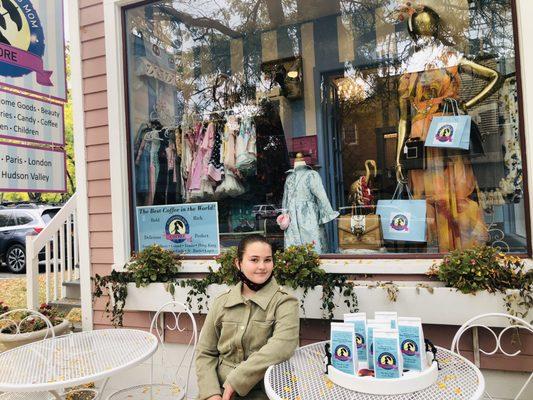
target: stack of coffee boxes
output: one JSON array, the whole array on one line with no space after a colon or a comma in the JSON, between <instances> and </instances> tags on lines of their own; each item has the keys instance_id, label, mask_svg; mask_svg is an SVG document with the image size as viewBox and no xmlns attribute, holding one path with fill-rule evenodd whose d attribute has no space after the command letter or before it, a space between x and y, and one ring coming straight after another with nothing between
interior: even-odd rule
<instances>
[{"instance_id":1,"label":"stack of coffee boxes","mask_svg":"<svg viewBox=\"0 0 533 400\"><path fill-rule=\"evenodd\" d=\"M373 319L367 319L365 313L344 314L344 323L331 323L331 358L333 367L340 371L356 376L360 370L372 370L375 378L380 379L400 378L405 371L423 371L427 366L425 347L421 318L399 317L396 312L376 312Z\"/></svg>"}]
</instances>

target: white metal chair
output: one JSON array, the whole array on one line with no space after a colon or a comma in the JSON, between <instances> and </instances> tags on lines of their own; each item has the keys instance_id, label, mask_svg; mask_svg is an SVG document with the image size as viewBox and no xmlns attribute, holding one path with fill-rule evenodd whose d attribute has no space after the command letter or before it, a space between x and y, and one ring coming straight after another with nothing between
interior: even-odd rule
<instances>
[{"instance_id":1,"label":"white metal chair","mask_svg":"<svg viewBox=\"0 0 533 400\"><path fill-rule=\"evenodd\" d=\"M164 339L165 330L170 331L185 332L185 327L180 324L180 318L185 314L189 317L192 325L192 332L184 354L175 372L168 376L163 375L160 383L154 383L154 362L152 357L150 376L150 383L142 385L138 385L123 389L116 392L107 397L107 400L138 400L142 399L173 400L179 400L185 398L188 392L191 369L198 338L197 326L194 316L188 307L182 303L175 301L171 301L161 306L152 319L150 328L150 332L156 335L159 340L159 349L162 355L162 364L165 364L164 360L166 349ZM186 377L183 377L180 370L186 361ZM171 321L167 324L165 321L165 311ZM162 324L158 323L162 318Z\"/></svg>"},{"instance_id":2,"label":"white metal chair","mask_svg":"<svg viewBox=\"0 0 533 400\"><path fill-rule=\"evenodd\" d=\"M460 354L459 346L461 338L467 331L472 330L473 343L474 349L474 361L479 368L479 353L489 356L496 354L499 351L507 357L514 357L520 354L521 350L510 353L504 350L502 346L502 339L506 333L512 330L522 330L533 334L533 326L524 320L515 316L502 313L489 313L473 317L462 325L454 336L451 347L451 351ZM494 349L488 351L484 350L479 347L479 339L478 332L479 328L483 329L491 334L495 341ZM498 334L490 327L486 324L494 323L495 319L507 319L508 326L504 327ZM533 378L533 373L532 372L513 400L518 400L525 391L527 387ZM490 399L494 398L485 390L485 396Z\"/></svg>"},{"instance_id":3,"label":"white metal chair","mask_svg":"<svg viewBox=\"0 0 533 400\"><path fill-rule=\"evenodd\" d=\"M37 311L26 309L15 309L0 315L0 329L5 329L11 326L15 328L15 334L22 334L21 329L24 323L35 319L39 319L43 321L47 325L47 329L46 334L43 338L43 340L49 337L55 337L53 326L49 319L41 313ZM17 314L28 314L27 316L19 320L15 319Z\"/></svg>"}]
</instances>

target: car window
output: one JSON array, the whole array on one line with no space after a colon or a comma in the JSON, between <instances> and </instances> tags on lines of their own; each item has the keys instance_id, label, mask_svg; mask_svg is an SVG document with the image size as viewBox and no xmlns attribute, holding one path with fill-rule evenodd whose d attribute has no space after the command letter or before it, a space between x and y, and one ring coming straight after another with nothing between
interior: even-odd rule
<instances>
[{"instance_id":1,"label":"car window","mask_svg":"<svg viewBox=\"0 0 533 400\"><path fill-rule=\"evenodd\" d=\"M1 212L0 215L0 227L4 227L8 226L8 222L12 213L11 211L7 212Z\"/></svg>"},{"instance_id":2,"label":"car window","mask_svg":"<svg viewBox=\"0 0 533 400\"><path fill-rule=\"evenodd\" d=\"M48 209L44 210L42 214L42 218L46 225L47 224L51 221L51 220L58 212L61 209L57 208L53 208L55 209Z\"/></svg>"},{"instance_id":3,"label":"car window","mask_svg":"<svg viewBox=\"0 0 533 400\"><path fill-rule=\"evenodd\" d=\"M266 209L270 211L273 211L274 209L275 208L271 206L267 206Z\"/></svg>"},{"instance_id":4,"label":"car window","mask_svg":"<svg viewBox=\"0 0 533 400\"><path fill-rule=\"evenodd\" d=\"M10 212L3 213L3 220L1 225L0 226L5 227L14 226L17 224L16 220L13 215L13 211L8 211Z\"/></svg>"},{"instance_id":5,"label":"car window","mask_svg":"<svg viewBox=\"0 0 533 400\"><path fill-rule=\"evenodd\" d=\"M14 212L14 218L16 218L17 223L15 224L20 225L24 225L29 223L33 221L34 220L32 216L27 213L23 212Z\"/></svg>"},{"instance_id":6,"label":"car window","mask_svg":"<svg viewBox=\"0 0 533 400\"><path fill-rule=\"evenodd\" d=\"M260 206L254 206L253 209L253 211L258 211L260 208Z\"/></svg>"}]
</instances>

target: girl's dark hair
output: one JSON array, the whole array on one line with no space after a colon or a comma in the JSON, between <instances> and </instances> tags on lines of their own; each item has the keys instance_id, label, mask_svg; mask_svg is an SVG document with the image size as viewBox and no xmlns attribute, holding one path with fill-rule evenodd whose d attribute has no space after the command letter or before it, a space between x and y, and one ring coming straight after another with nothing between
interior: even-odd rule
<instances>
[{"instance_id":1,"label":"girl's dark hair","mask_svg":"<svg viewBox=\"0 0 533 400\"><path fill-rule=\"evenodd\" d=\"M270 242L263 236L259 234L252 234L243 238L239 243L237 249L237 257L239 262L242 262L244 253L245 253L247 246L253 243L259 242L264 243L268 245L272 248L272 246Z\"/></svg>"}]
</instances>

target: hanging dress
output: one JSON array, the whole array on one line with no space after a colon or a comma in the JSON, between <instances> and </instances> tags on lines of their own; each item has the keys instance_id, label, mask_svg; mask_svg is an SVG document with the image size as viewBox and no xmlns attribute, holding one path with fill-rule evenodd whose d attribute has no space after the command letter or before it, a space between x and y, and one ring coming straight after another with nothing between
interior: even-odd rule
<instances>
[{"instance_id":1,"label":"hanging dress","mask_svg":"<svg viewBox=\"0 0 533 400\"><path fill-rule=\"evenodd\" d=\"M324 188L320 175L308 166L301 166L289 171L285 184L282 208L289 214L290 220L289 226L285 231L284 237L285 241L285 248L294 245L301 245L313 243L316 252L320 254L328 251L327 241L324 224L333 220L338 217L339 213L333 210Z\"/></svg>"},{"instance_id":2,"label":"hanging dress","mask_svg":"<svg viewBox=\"0 0 533 400\"><path fill-rule=\"evenodd\" d=\"M426 169L408 171L413 194L416 199L427 199L427 237L428 247L438 247L440 253L444 253L451 250L468 248L487 242L488 231L483 219L483 211L473 196L477 184L468 155L459 150L426 147ZM408 100L411 106L411 120L410 137L425 140L433 117L442 115L442 109L446 98L458 99L461 82L459 74L458 56L451 54L456 60L453 66L409 72L402 74L399 84L399 94L401 99ZM440 56L447 56L447 52L442 52Z\"/></svg>"},{"instance_id":3,"label":"hanging dress","mask_svg":"<svg viewBox=\"0 0 533 400\"><path fill-rule=\"evenodd\" d=\"M234 117L230 116L227 123L224 128L224 132L222 138L222 162L224 166L224 178L219 186L215 189L215 199L219 200L228 197L237 197L245 193L246 190L235 174L237 170L235 166L236 162L235 146L236 142L236 130L239 126L235 124L236 120Z\"/></svg>"}]
</instances>

